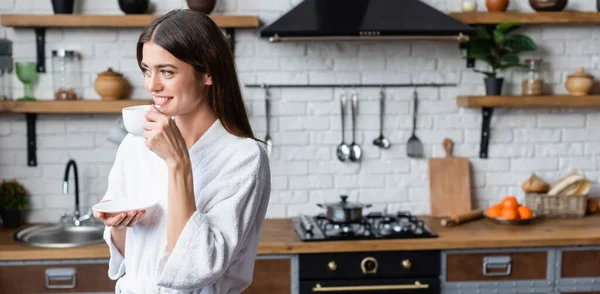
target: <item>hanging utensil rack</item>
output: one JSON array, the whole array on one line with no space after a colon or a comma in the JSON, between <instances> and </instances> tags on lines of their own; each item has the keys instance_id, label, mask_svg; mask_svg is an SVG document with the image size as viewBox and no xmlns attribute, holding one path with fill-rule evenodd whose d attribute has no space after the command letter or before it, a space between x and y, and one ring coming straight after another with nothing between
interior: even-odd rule
<instances>
[{"instance_id":1,"label":"hanging utensil rack","mask_svg":"<svg viewBox=\"0 0 600 294\"><path fill-rule=\"evenodd\" d=\"M406 87L410 88L423 87L454 87L458 85L454 83L410 83L402 84L398 83L386 84L387 83L379 84L269 84L263 83L261 84L245 84L245 87L250 88L265 88L263 87L272 88L370 88L393 87Z\"/></svg>"}]
</instances>

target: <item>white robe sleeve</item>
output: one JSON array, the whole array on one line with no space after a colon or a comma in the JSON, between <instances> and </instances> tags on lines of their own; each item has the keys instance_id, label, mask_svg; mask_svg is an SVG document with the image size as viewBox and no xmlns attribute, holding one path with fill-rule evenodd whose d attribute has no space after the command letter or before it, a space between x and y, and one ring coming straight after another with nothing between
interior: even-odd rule
<instances>
[{"instance_id":1,"label":"white robe sleeve","mask_svg":"<svg viewBox=\"0 0 600 294\"><path fill-rule=\"evenodd\" d=\"M108 188L102 200L109 200L124 197L125 189L124 185L125 181L124 164L123 160L127 139L126 137L118 148L114 164L110 171L108 179ZM111 231L111 227L105 227L103 237L109 248L110 255L109 264L108 275L111 280L116 280L123 276L126 271L125 262L125 258L119 251L112 241Z\"/></svg>"},{"instance_id":2,"label":"white robe sleeve","mask_svg":"<svg viewBox=\"0 0 600 294\"><path fill-rule=\"evenodd\" d=\"M193 291L212 284L222 276L232 262L239 250L245 246L247 237L250 232L254 232L255 222L262 222L262 219L257 219L257 214L262 202L264 206L269 201L261 201L261 197L269 197L270 177L269 165L265 153L258 147L256 151L251 154L245 154L243 159L235 158L236 164L224 164L215 180L207 184L197 197L206 201L203 210L198 209L188 221L170 255L166 252L163 257L164 265L158 272L158 286L185 291Z\"/></svg>"}]
</instances>

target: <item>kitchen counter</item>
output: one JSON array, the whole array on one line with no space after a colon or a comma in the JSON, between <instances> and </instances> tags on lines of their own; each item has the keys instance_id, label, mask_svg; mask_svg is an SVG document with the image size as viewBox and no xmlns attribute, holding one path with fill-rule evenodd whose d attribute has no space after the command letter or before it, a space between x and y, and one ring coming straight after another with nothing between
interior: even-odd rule
<instances>
[{"instance_id":1,"label":"kitchen counter","mask_svg":"<svg viewBox=\"0 0 600 294\"><path fill-rule=\"evenodd\" d=\"M266 219L264 225L258 251L259 255L366 251L413 250L458 249L536 247L587 245L600 245L600 214L579 219L541 219L524 226L509 226L496 224L486 219L479 220L460 225L455 227L445 228L440 225L439 218L425 217L419 217L440 237L432 239L407 239L364 241L352 241L302 242L298 237L289 219ZM4 229L0 231L0 261L13 260L58 259L80 259L109 258L108 249L105 244L100 244L68 249L53 249L33 247L13 241L14 230Z\"/></svg>"}]
</instances>

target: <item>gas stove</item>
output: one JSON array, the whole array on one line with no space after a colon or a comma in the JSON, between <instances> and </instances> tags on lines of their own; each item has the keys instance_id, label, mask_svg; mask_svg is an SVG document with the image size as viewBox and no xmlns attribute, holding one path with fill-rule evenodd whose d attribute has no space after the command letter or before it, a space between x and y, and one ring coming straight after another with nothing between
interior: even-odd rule
<instances>
[{"instance_id":1,"label":"gas stove","mask_svg":"<svg viewBox=\"0 0 600 294\"><path fill-rule=\"evenodd\" d=\"M302 241L318 241L351 240L386 239L438 238L438 236L434 233L425 225L423 221L407 212L399 212L396 214L370 213L356 221L349 223L339 223L331 221L323 214L312 216L300 215L291 219L297 233Z\"/></svg>"}]
</instances>

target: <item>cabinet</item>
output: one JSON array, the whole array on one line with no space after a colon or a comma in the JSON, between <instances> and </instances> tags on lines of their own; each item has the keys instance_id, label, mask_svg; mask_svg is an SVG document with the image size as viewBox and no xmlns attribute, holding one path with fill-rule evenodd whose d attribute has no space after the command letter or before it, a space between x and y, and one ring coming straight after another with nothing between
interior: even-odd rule
<instances>
[{"instance_id":1,"label":"cabinet","mask_svg":"<svg viewBox=\"0 0 600 294\"><path fill-rule=\"evenodd\" d=\"M242 294L261 294L268 293L289 294L291 293L292 277L291 270L292 272L292 259L288 258L278 258L260 257L260 256L256 259L252 283Z\"/></svg>"},{"instance_id":2,"label":"cabinet","mask_svg":"<svg viewBox=\"0 0 600 294\"><path fill-rule=\"evenodd\" d=\"M88 260L78 261L36 261L28 262L3 262L0 266L0 293L80 293L95 292L114 293L115 289L115 281L110 280L107 275L108 267L108 260Z\"/></svg>"}]
</instances>

